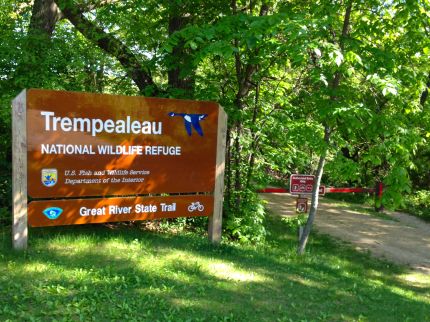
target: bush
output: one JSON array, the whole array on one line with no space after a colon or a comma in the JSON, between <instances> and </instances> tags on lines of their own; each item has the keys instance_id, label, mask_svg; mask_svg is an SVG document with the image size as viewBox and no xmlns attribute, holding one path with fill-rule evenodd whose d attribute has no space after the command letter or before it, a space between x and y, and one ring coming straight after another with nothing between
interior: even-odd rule
<instances>
[{"instance_id":1,"label":"bush","mask_svg":"<svg viewBox=\"0 0 430 322\"><path fill-rule=\"evenodd\" d=\"M327 193L325 197L329 199L348 202L357 204L361 204L372 205L373 207L374 201L374 197L372 194L366 193Z\"/></svg>"},{"instance_id":2,"label":"bush","mask_svg":"<svg viewBox=\"0 0 430 322\"><path fill-rule=\"evenodd\" d=\"M2 208L4 207L0 208L0 227L5 226L9 226L11 223L11 213L8 208Z\"/></svg>"},{"instance_id":3,"label":"bush","mask_svg":"<svg viewBox=\"0 0 430 322\"><path fill-rule=\"evenodd\" d=\"M7 226L11 224L11 211L12 207L11 186L11 181L9 176L2 176L0 173L0 227L3 226Z\"/></svg>"},{"instance_id":4,"label":"bush","mask_svg":"<svg viewBox=\"0 0 430 322\"><path fill-rule=\"evenodd\" d=\"M11 183L11 171L12 173L11 159L12 155L11 150L11 131L10 108L10 101L11 97L5 97L4 95L0 97L0 226L11 225L12 192L11 191L12 184Z\"/></svg>"},{"instance_id":5,"label":"bush","mask_svg":"<svg viewBox=\"0 0 430 322\"><path fill-rule=\"evenodd\" d=\"M235 192L233 198L233 200L240 197L241 203L239 209L229 210L228 207L224 207L228 212L228 216L225 222L225 231L229 236L242 242L251 242L255 243L265 241L266 231L264 225L265 212L264 203L255 192L248 190L247 191Z\"/></svg>"},{"instance_id":6,"label":"bush","mask_svg":"<svg viewBox=\"0 0 430 322\"><path fill-rule=\"evenodd\" d=\"M285 217L280 220L288 225L287 226L294 230L298 230L300 226L305 226L308 219L308 214L299 214L298 216L290 217Z\"/></svg>"},{"instance_id":7,"label":"bush","mask_svg":"<svg viewBox=\"0 0 430 322\"><path fill-rule=\"evenodd\" d=\"M405 197L405 209L401 209L404 211L421 218L427 221L430 221L430 191L426 190L419 190L414 193L409 195Z\"/></svg>"},{"instance_id":8,"label":"bush","mask_svg":"<svg viewBox=\"0 0 430 322\"><path fill-rule=\"evenodd\" d=\"M146 225L154 225L154 222L158 226L158 230L165 232L191 231L195 231L203 234L203 233L207 231L208 221L208 217L179 217L177 218L162 219L155 222L154 221L149 222L145 222Z\"/></svg>"}]
</instances>

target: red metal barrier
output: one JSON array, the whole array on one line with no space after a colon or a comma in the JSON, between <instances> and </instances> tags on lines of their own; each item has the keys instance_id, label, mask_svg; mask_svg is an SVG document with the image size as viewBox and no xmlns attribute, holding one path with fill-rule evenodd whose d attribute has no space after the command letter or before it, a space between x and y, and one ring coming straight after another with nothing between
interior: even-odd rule
<instances>
[{"instance_id":1,"label":"red metal barrier","mask_svg":"<svg viewBox=\"0 0 430 322\"><path fill-rule=\"evenodd\" d=\"M374 193L376 189L372 188L343 188L327 187L326 186L325 193ZM263 189L257 190L258 193L288 193L289 191L288 189L282 188L265 188Z\"/></svg>"},{"instance_id":2,"label":"red metal barrier","mask_svg":"<svg viewBox=\"0 0 430 322\"><path fill-rule=\"evenodd\" d=\"M327 187L326 189L326 193L374 193L376 189L372 188L343 188Z\"/></svg>"},{"instance_id":3,"label":"red metal barrier","mask_svg":"<svg viewBox=\"0 0 430 322\"><path fill-rule=\"evenodd\" d=\"M281 188L267 188L263 189L257 190L258 193L287 193L288 191L287 189Z\"/></svg>"},{"instance_id":4,"label":"red metal barrier","mask_svg":"<svg viewBox=\"0 0 430 322\"><path fill-rule=\"evenodd\" d=\"M378 186L377 190L378 198L382 198L383 194L383 184L382 182L378 182Z\"/></svg>"}]
</instances>

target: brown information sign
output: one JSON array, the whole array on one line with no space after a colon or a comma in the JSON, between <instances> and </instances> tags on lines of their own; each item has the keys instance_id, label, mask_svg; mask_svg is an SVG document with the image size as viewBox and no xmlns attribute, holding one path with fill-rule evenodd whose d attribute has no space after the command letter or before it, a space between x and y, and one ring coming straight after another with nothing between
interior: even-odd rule
<instances>
[{"instance_id":1,"label":"brown information sign","mask_svg":"<svg viewBox=\"0 0 430 322\"><path fill-rule=\"evenodd\" d=\"M35 227L83 224L198 216L209 216L208 237L215 244L221 240L225 158L227 123L227 115L218 103L184 100L123 96L31 89L22 91L12 102L12 143L13 147L12 196L13 209L12 244L14 249L27 249L28 225Z\"/></svg>"},{"instance_id":2,"label":"brown information sign","mask_svg":"<svg viewBox=\"0 0 430 322\"><path fill-rule=\"evenodd\" d=\"M43 90L27 90L28 194L34 198L103 196L156 193L213 192L215 183L215 171L217 147L218 104L210 102L122 96Z\"/></svg>"},{"instance_id":3,"label":"brown information sign","mask_svg":"<svg viewBox=\"0 0 430 322\"><path fill-rule=\"evenodd\" d=\"M33 201L28 206L28 222L30 226L35 227L67 225L84 224L154 219L199 216L209 216L213 213L214 196L198 195L189 195L187 196L168 196L144 197L122 198L74 199L39 201Z\"/></svg>"}]
</instances>

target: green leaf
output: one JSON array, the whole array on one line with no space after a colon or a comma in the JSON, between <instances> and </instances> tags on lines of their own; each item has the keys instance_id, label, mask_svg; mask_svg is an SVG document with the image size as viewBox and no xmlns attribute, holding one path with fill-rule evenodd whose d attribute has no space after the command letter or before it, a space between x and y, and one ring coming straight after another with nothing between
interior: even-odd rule
<instances>
[{"instance_id":1,"label":"green leaf","mask_svg":"<svg viewBox=\"0 0 430 322\"><path fill-rule=\"evenodd\" d=\"M341 52L339 51L335 52L337 53L337 55L335 59L335 62L337 66L340 66L343 60L343 56Z\"/></svg>"}]
</instances>

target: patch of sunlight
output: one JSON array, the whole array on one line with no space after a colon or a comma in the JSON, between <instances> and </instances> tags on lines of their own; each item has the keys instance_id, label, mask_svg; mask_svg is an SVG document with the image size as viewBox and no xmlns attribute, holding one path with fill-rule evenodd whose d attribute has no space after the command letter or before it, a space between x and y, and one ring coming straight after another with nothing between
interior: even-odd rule
<instances>
[{"instance_id":1,"label":"patch of sunlight","mask_svg":"<svg viewBox=\"0 0 430 322\"><path fill-rule=\"evenodd\" d=\"M79 240L72 241L67 244L54 242L43 247L48 250L64 256L71 257L78 255L86 255L90 256L91 253L103 254L108 254L117 258L138 259L142 249L140 242L136 241L127 242L120 239L112 239L112 240L101 242L91 242Z\"/></svg>"},{"instance_id":2,"label":"patch of sunlight","mask_svg":"<svg viewBox=\"0 0 430 322\"><path fill-rule=\"evenodd\" d=\"M206 311L210 307L213 311L222 312L227 312L233 309L235 303L228 302L220 296L216 301L211 299L207 299L200 297L191 299L175 298L170 301L177 307L188 308L193 308L191 309ZM230 319L225 319L226 321L230 321ZM221 319L216 319L219 320Z\"/></svg>"},{"instance_id":3,"label":"patch of sunlight","mask_svg":"<svg viewBox=\"0 0 430 322\"><path fill-rule=\"evenodd\" d=\"M391 292L412 300L417 300L417 299L425 302L430 303L430 299L427 294L421 295L423 294L417 294L414 290L410 290L406 289L401 286L388 286ZM428 284L427 286L423 286L424 288L428 287ZM415 287L418 285L414 285Z\"/></svg>"},{"instance_id":4,"label":"patch of sunlight","mask_svg":"<svg viewBox=\"0 0 430 322\"><path fill-rule=\"evenodd\" d=\"M141 249L141 245L139 241L135 240L130 242L125 242L124 240L118 239L111 239L111 240L103 242L102 244L103 248L108 249L113 249L116 251L137 251Z\"/></svg>"},{"instance_id":5,"label":"patch of sunlight","mask_svg":"<svg viewBox=\"0 0 430 322\"><path fill-rule=\"evenodd\" d=\"M21 267L21 270L26 273L43 273L52 269L52 265L44 263L39 262L35 262L33 263L29 263Z\"/></svg>"},{"instance_id":6,"label":"patch of sunlight","mask_svg":"<svg viewBox=\"0 0 430 322\"><path fill-rule=\"evenodd\" d=\"M180 250L174 250L172 249L170 253L163 255L164 264L169 263L167 264L176 263L183 263L189 266L198 266L202 269L207 269L205 268L213 264L213 259L206 256L197 254L192 251Z\"/></svg>"},{"instance_id":7,"label":"patch of sunlight","mask_svg":"<svg viewBox=\"0 0 430 322\"><path fill-rule=\"evenodd\" d=\"M320 289L324 289L326 287L320 283L316 282L316 281L305 278L304 277L291 275L291 276L288 277L289 280L299 283L306 286Z\"/></svg>"},{"instance_id":8,"label":"patch of sunlight","mask_svg":"<svg viewBox=\"0 0 430 322\"><path fill-rule=\"evenodd\" d=\"M406 281L410 285L421 288L426 288L430 287L430 275L428 275L423 273L415 272L408 272L410 273L403 274L399 276L400 279Z\"/></svg>"},{"instance_id":9,"label":"patch of sunlight","mask_svg":"<svg viewBox=\"0 0 430 322\"><path fill-rule=\"evenodd\" d=\"M89 249L94 247L95 240L86 236L85 237L75 238L60 236L61 237L54 238L49 241L49 243L42 242L40 243L43 248L46 249L58 251L67 251L74 252L77 250Z\"/></svg>"},{"instance_id":10,"label":"patch of sunlight","mask_svg":"<svg viewBox=\"0 0 430 322\"><path fill-rule=\"evenodd\" d=\"M210 274L220 279L231 280L241 282L245 282L249 281L256 282L263 282L268 279L261 275L254 272L249 272L235 268L233 264L229 264L221 262L217 262L208 264L208 269Z\"/></svg>"},{"instance_id":11,"label":"patch of sunlight","mask_svg":"<svg viewBox=\"0 0 430 322\"><path fill-rule=\"evenodd\" d=\"M50 244L45 245L44 248L45 250L54 251L58 253L64 253L69 255L76 254L83 251L88 251L86 250L91 249L91 246L89 245L82 246L75 243L67 245L63 244L50 243Z\"/></svg>"},{"instance_id":12,"label":"patch of sunlight","mask_svg":"<svg viewBox=\"0 0 430 322\"><path fill-rule=\"evenodd\" d=\"M139 251L134 252L135 256L131 258L134 259L134 265L139 269L146 272L152 272L169 274L169 276L177 277L178 269L172 268L172 264L179 263L183 260L187 262L191 259L195 262L199 260L197 256L192 257L194 256L186 252L179 251L172 249L170 253L166 253L156 252L155 254L148 252L143 248Z\"/></svg>"},{"instance_id":13,"label":"patch of sunlight","mask_svg":"<svg viewBox=\"0 0 430 322\"><path fill-rule=\"evenodd\" d=\"M93 284L103 282L112 278L108 278L103 275L99 274L91 268L92 269L74 268L68 268L61 265L56 265L52 263L46 263L36 262L34 263L30 263L22 266L18 272L20 276L34 276L36 282L35 287L41 288L52 287L51 283L55 280L59 279L60 280L71 285L76 282L83 281L87 282L91 281Z\"/></svg>"}]
</instances>

